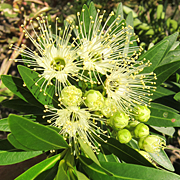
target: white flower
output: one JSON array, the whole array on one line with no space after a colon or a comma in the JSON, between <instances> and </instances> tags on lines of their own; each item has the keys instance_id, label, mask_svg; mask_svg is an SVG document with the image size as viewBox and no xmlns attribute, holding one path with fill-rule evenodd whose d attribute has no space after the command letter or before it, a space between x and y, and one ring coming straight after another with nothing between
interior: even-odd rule
<instances>
[{"instance_id":1,"label":"white flower","mask_svg":"<svg viewBox=\"0 0 180 180\"><path fill-rule=\"evenodd\" d=\"M79 17L81 13L77 13L78 20L79 24L79 27L76 27L76 35L79 40L79 44L80 48L78 49L78 53L80 57L83 62L83 66L82 77L88 70L89 81L93 84L99 83L98 84L103 83L101 79L101 75L105 75L110 72L121 62L122 62L124 57L131 58L127 57L127 53L125 51L127 47L124 47L128 44L132 44L134 40L130 41L130 37L134 35L129 31L133 28L131 26L125 27L125 23L120 21L120 15L109 25L109 23L113 15L114 17L114 12L110 12L109 16L103 26L101 24L105 11L104 11L103 15L99 15L100 9L98 12L94 20L92 16L90 16L90 20L89 25L85 18L85 13L85 9L82 10L81 18ZM128 54L132 54L140 48L134 46L129 48ZM88 32L86 32L87 25L89 28Z\"/></svg>"},{"instance_id":2,"label":"white flower","mask_svg":"<svg viewBox=\"0 0 180 180\"><path fill-rule=\"evenodd\" d=\"M81 108L77 106L69 106L65 107L64 105L60 105L61 109L59 109L49 106L45 105L46 110L44 111L49 113L51 113L50 114L43 117L44 118L49 116L52 117L49 121L48 119L47 122L56 127L60 128L60 130L59 134L63 135L64 139L69 141L69 146L76 146L75 148L79 147L78 146L78 138L80 138L86 143L96 152L98 151L98 147L96 146L102 146L95 140L94 135L100 138L100 134L104 135L108 132L103 130L97 125L99 120L102 124L105 120L106 119L103 119L101 115L92 114L88 109L89 108Z\"/></svg>"},{"instance_id":3,"label":"white flower","mask_svg":"<svg viewBox=\"0 0 180 180\"><path fill-rule=\"evenodd\" d=\"M123 64L116 70L112 71L112 73L108 75L106 80L105 83L105 87L108 98L109 98L113 99L117 106L119 111L124 111L127 115L133 114L137 110L133 108L137 106L138 105L146 105L150 104L151 99L148 97L152 94L150 90L154 90L157 88L152 85L156 83L152 80L156 79L156 75L153 73L148 73L144 74L139 73L144 69L144 67L151 65L150 64L149 62L143 63L143 61L135 61L130 64L126 63L127 64Z\"/></svg>"},{"instance_id":4,"label":"white flower","mask_svg":"<svg viewBox=\"0 0 180 180\"><path fill-rule=\"evenodd\" d=\"M23 24L22 27L24 28L25 36L31 40L35 47L37 51L33 51L29 48L22 44L22 48L17 49L16 45L10 47L16 49L26 58L20 59L16 59L15 61L26 63L28 64L28 67L34 67L34 70L44 71L43 72L40 77L40 79L36 82L36 86L42 78L46 78L45 79L41 86L41 90L44 86L45 92L48 85L52 84L51 80L55 78L56 84L56 95L60 95L61 85L66 86L70 84L68 77L73 78L74 80L74 76L78 76L79 67L78 66L80 62L77 62L77 47L75 47L74 42L75 40L70 44L71 33L74 27L69 24L65 29L62 35L60 35L61 31L61 28L57 28L57 22L58 18L56 18L56 31L54 35L51 30L51 26L48 24L47 17L45 19L44 17L40 18L38 17L37 19L39 26L40 33L38 34L35 30L31 19L30 23L36 37L36 39L33 38L25 28ZM25 47L28 50L24 50Z\"/></svg>"}]
</instances>

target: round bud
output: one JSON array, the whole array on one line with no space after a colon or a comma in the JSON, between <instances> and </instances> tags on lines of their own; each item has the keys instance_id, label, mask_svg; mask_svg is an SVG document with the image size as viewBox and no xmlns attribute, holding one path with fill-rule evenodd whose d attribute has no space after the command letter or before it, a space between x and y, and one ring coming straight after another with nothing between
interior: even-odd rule
<instances>
[{"instance_id":1,"label":"round bud","mask_svg":"<svg viewBox=\"0 0 180 180\"><path fill-rule=\"evenodd\" d=\"M81 103L82 91L74 86L72 85L70 86L66 86L61 92L61 97L62 101L65 105L72 106L76 106L80 104Z\"/></svg>"},{"instance_id":2,"label":"round bud","mask_svg":"<svg viewBox=\"0 0 180 180\"><path fill-rule=\"evenodd\" d=\"M104 98L102 94L98 91L92 90L87 91L84 96L85 98L86 96L85 102L86 106L87 106L92 110L94 111L101 110L104 105Z\"/></svg>"},{"instance_id":3,"label":"round bud","mask_svg":"<svg viewBox=\"0 0 180 180\"><path fill-rule=\"evenodd\" d=\"M126 129L122 129L118 131L117 135L117 139L118 139L120 143L128 143L132 138L132 136L130 132Z\"/></svg>"},{"instance_id":4,"label":"round bud","mask_svg":"<svg viewBox=\"0 0 180 180\"><path fill-rule=\"evenodd\" d=\"M149 127L146 125L142 123L140 123L135 127L134 132L134 134L136 138L141 138L149 135Z\"/></svg>"},{"instance_id":5,"label":"round bud","mask_svg":"<svg viewBox=\"0 0 180 180\"><path fill-rule=\"evenodd\" d=\"M129 123L126 127L129 131L133 131L136 126L141 122L138 121L133 121L129 122Z\"/></svg>"},{"instance_id":6,"label":"round bud","mask_svg":"<svg viewBox=\"0 0 180 180\"><path fill-rule=\"evenodd\" d=\"M136 115L135 114L135 119L141 122L147 122L149 120L151 111L150 110L147 106L139 106L135 107L135 110L134 111Z\"/></svg>"},{"instance_id":7,"label":"round bud","mask_svg":"<svg viewBox=\"0 0 180 180\"><path fill-rule=\"evenodd\" d=\"M140 141L142 142L139 142L139 146L140 148L145 150L146 151L152 153L157 152L161 151L159 150L167 145L166 144L165 140L159 137L160 136L152 135L148 135L148 136L141 140Z\"/></svg>"},{"instance_id":8,"label":"round bud","mask_svg":"<svg viewBox=\"0 0 180 180\"><path fill-rule=\"evenodd\" d=\"M112 117L110 116L114 116L113 115L117 110L117 108L114 101L112 101L114 100L110 98L106 98L104 101L104 105L101 110L101 113L107 118Z\"/></svg>"},{"instance_id":9,"label":"round bud","mask_svg":"<svg viewBox=\"0 0 180 180\"><path fill-rule=\"evenodd\" d=\"M117 130L121 129L128 125L129 120L129 116L127 115L123 112L117 112L110 118L111 122L111 123L114 129Z\"/></svg>"}]
</instances>

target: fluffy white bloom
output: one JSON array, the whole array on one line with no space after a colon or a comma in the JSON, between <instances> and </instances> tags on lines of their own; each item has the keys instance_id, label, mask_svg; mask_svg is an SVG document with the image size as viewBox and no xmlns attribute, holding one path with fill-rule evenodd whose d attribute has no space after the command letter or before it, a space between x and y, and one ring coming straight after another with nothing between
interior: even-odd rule
<instances>
[{"instance_id":1,"label":"fluffy white bloom","mask_svg":"<svg viewBox=\"0 0 180 180\"><path fill-rule=\"evenodd\" d=\"M100 134L105 134L108 132L103 130L97 125L98 121L102 123L106 120L99 115L93 114L87 109L89 108L81 108L78 106L69 106L65 107L64 105L60 105L61 109L59 109L49 106L45 105L46 110L45 111L46 113L47 111L49 115L44 116L44 118L49 116L50 118L51 116L50 120L47 120L47 122L56 127L60 128L60 130L59 134L62 134L65 140L68 140L70 146L74 145L78 146L78 138L80 138L91 147L94 151L95 152L97 152L98 148L99 147L96 147L101 145L95 140L94 135L100 138Z\"/></svg>"},{"instance_id":2,"label":"fluffy white bloom","mask_svg":"<svg viewBox=\"0 0 180 180\"><path fill-rule=\"evenodd\" d=\"M37 85L40 80L44 78L45 79L41 86L41 90L44 86L45 92L48 85L51 84L51 80L55 78L56 84L56 95L60 95L61 85L66 86L70 84L68 77L73 78L74 80L74 76L78 76L79 67L78 66L80 62L77 62L77 57L78 59L77 52L78 48L74 46L74 41L70 44L71 33L74 27L70 25L66 26L64 31L61 36L61 28L57 28L57 22L58 18L56 18L55 34L52 33L51 27L48 23L47 18L42 17L38 17L37 20L39 27L39 33L35 31L34 27L31 19L30 23L36 37L35 40L25 28L23 24L22 26L26 37L29 38L34 45L37 51L33 51L29 48L22 44L22 48L17 48L15 45L10 47L16 49L26 58L20 59L15 59L15 61L26 63L30 67L34 67L34 70L42 71L42 74L36 84Z\"/></svg>"},{"instance_id":3,"label":"fluffy white bloom","mask_svg":"<svg viewBox=\"0 0 180 180\"><path fill-rule=\"evenodd\" d=\"M87 74L89 77L89 81L93 84L99 83L97 84L103 83L101 79L101 75L105 75L113 70L119 63L123 61L122 57L127 57L126 48L130 49L128 53L133 54L138 48L137 46L129 47L125 46L129 44L132 44L134 40L130 41L130 37L134 34L131 32L132 28L131 26L125 27L124 21L120 21L120 16L116 17L111 24L109 24L112 19L110 19L114 16L114 12L111 12L104 25L101 24L105 11L104 11L103 15L99 15L100 9L97 14L94 18L90 14L90 22L86 21L87 12L83 8L81 15L81 17L79 12L77 14L79 25L76 29L76 35L79 42L78 47L79 45L78 53L80 58L83 62L83 67L82 76ZM88 32L86 31L88 26Z\"/></svg>"},{"instance_id":4,"label":"fluffy white bloom","mask_svg":"<svg viewBox=\"0 0 180 180\"><path fill-rule=\"evenodd\" d=\"M150 64L149 62L143 63L143 61L135 61L130 64L127 63L123 64L117 69L107 76L107 78L105 82L105 87L108 98L109 98L113 99L117 106L119 111L123 111L127 114L131 114L135 111L134 107L138 105L147 105L149 104L151 100L149 97L152 93L151 93L150 89L154 90L157 88L152 85L156 83L152 80L156 79L156 75L153 73L148 73L144 74L139 73L144 69L144 67L151 65Z\"/></svg>"}]
</instances>

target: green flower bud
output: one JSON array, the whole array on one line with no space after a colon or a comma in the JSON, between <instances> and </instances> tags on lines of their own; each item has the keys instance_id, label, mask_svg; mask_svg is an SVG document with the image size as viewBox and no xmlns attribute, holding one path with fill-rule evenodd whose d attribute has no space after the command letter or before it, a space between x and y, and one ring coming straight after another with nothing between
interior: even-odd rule
<instances>
[{"instance_id":1,"label":"green flower bud","mask_svg":"<svg viewBox=\"0 0 180 180\"><path fill-rule=\"evenodd\" d=\"M141 122L138 121L133 121L129 122L129 123L126 127L129 131L133 131L136 126Z\"/></svg>"},{"instance_id":2,"label":"green flower bud","mask_svg":"<svg viewBox=\"0 0 180 180\"><path fill-rule=\"evenodd\" d=\"M98 91L92 90L90 90L86 92L84 96L85 98L86 96L85 102L86 106L88 106L91 110L98 111L96 110L101 110L104 105L104 98L102 94Z\"/></svg>"},{"instance_id":3,"label":"green flower bud","mask_svg":"<svg viewBox=\"0 0 180 180\"><path fill-rule=\"evenodd\" d=\"M140 123L135 127L134 132L134 134L136 138L141 138L149 135L149 127L146 125L142 123Z\"/></svg>"},{"instance_id":4,"label":"green flower bud","mask_svg":"<svg viewBox=\"0 0 180 180\"><path fill-rule=\"evenodd\" d=\"M141 140L140 139L139 146L140 148L145 150L146 151L152 153L161 151L160 150L160 149L165 147L166 145L166 144L165 140L159 137L160 136L152 135L148 135L148 136Z\"/></svg>"},{"instance_id":5,"label":"green flower bud","mask_svg":"<svg viewBox=\"0 0 180 180\"><path fill-rule=\"evenodd\" d=\"M117 110L117 108L114 101L112 101L114 100L110 98L106 98L104 101L104 105L101 110L101 112L104 116L108 118L112 116L113 116L113 115Z\"/></svg>"},{"instance_id":6,"label":"green flower bud","mask_svg":"<svg viewBox=\"0 0 180 180\"><path fill-rule=\"evenodd\" d=\"M117 112L113 115L114 116L110 118L111 122L112 125L115 130L118 130L123 128L128 125L129 120L129 116L128 116L123 112Z\"/></svg>"},{"instance_id":7,"label":"green flower bud","mask_svg":"<svg viewBox=\"0 0 180 180\"><path fill-rule=\"evenodd\" d=\"M147 122L149 120L151 111L150 110L147 106L139 106L135 107L135 110L134 111L136 115L135 114L135 119L141 122Z\"/></svg>"},{"instance_id":8,"label":"green flower bud","mask_svg":"<svg viewBox=\"0 0 180 180\"><path fill-rule=\"evenodd\" d=\"M118 131L117 135L117 139L118 139L120 143L128 143L132 138L132 136L130 132L126 129L122 129Z\"/></svg>"},{"instance_id":9,"label":"green flower bud","mask_svg":"<svg viewBox=\"0 0 180 180\"><path fill-rule=\"evenodd\" d=\"M79 104L80 104L82 95L82 91L74 86L72 85L70 86L66 86L61 92L61 96L62 102L66 105L71 106L75 106Z\"/></svg>"}]
</instances>

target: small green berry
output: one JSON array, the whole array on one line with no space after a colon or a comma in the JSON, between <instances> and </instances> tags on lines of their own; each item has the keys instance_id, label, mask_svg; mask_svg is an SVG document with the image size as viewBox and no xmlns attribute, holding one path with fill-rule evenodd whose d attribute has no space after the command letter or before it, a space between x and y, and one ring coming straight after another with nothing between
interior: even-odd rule
<instances>
[{"instance_id":1,"label":"small green berry","mask_svg":"<svg viewBox=\"0 0 180 180\"><path fill-rule=\"evenodd\" d=\"M134 113L136 114L134 118L139 121L142 122L147 122L149 120L151 111L150 110L147 106L137 106L136 108L135 106Z\"/></svg>"},{"instance_id":2,"label":"small green berry","mask_svg":"<svg viewBox=\"0 0 180 180\"><path fill-rule=\"evenodd\" d=\"M123 130L119 130L117 134L117 139L118 139L120 143L128 143L132 138L132 136L130 132L126 129L121 129Z\"/></svg>"},{"instance_id":3,"label":"small green berry","mask_svg":"<svg viewBox=\"0 0 180 180\"><path fill-rule=\"evenodd\" d=\"M135 127L134 132L134 134L136 138L141 138L149 135L149 127L146 125L142 123L140 123Z\"/></svg>"}]
</instances>

